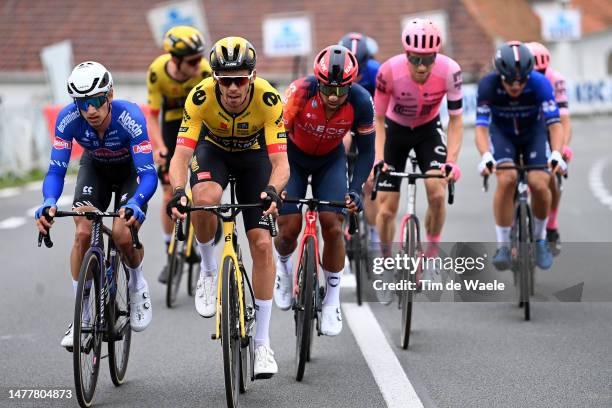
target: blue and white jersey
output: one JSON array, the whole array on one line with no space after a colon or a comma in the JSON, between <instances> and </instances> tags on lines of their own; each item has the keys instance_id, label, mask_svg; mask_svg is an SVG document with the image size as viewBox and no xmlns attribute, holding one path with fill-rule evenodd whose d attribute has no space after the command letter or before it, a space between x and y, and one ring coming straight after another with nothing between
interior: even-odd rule
<instances>
[{"instance_id":1,"label":"blue and white jersey","mask_svg":"<svg viewBox=\"0 0 612 408\"><path fill-rule=\"evenodd\" d=\"M55 127L55 133L49 168L43 184L43 193L44 199L58 199L63 190L64 180L70 158L73 140L85 149L94 161L105 167L132 162L139 177L139 185L132 199L140 206L145 205L157 189L157 175L153 160L152 149L147 132L146 123L143 113L136 104L122 100L113 100L111 104L111 122L101 139L96 131L80 114L76 105L72 103L63 108L58 115Z\"/></svg>"},{"instance_id":2,"label":"blue and white jersey","mask_svg":"<svg viewBox=\"0 0 612 408\"><path fill-rule=\"evenodd\" d=\"M360 69L361 78L358 83L366 89L370 94L373 98L375 92L376 84L376 80L377 74L381 64L377 61L373 59L368 59L366 66Z\"/></svg>"},{"instance_id":3,"label":"blue and white jersey","mask_svg":"<svg viewBox=\"0 0 612 408\"><path fill-rule=\"evenodd\" d=\"M488 127L490 123L494 123L501 131L508 135L521 136L539 122L543 120L547 126L560 121L558 108L556 103L552 86L546 77L535 70L530 76L520 96L513 99L504 89L500 75L496 72L489 73L481 79L478 85L476 126Z\"/></svg>"}]
</instances>

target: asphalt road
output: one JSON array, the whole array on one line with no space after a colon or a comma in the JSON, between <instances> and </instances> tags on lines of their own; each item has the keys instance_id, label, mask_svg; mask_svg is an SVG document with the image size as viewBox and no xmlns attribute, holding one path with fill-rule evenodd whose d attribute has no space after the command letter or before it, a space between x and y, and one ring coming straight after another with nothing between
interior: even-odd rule
<instances>
[{"instance_id":1,"label":"asphalt road","mask_svg":"<svg viewBox=\"0 0 612 408\"><path fill-rule=\"evenodd\" d=\"M294 341L292 313L273 309L271 337L280 372L270 380L255 381L242 399L243 406L352 407L416 406L437 407L612 407L612 358L609 351L612 334L612 286L604 278L599 286L590 283L595 301L572 302L544 301L532 303L533 321L525 322L514 302L416 302L410 350L399 349L399 313L395 305L385 306L372 301L357 309L353 288L343 288L344 330L338 338L317 337L314 342L313 357L301 384L294 381ZM67 262L74 229L72 220L60 219L53 228L54 248L36 248L36 235L31 218L24 219L27 210L40 204L40 187L0 192L0 262L3 282L0 286L0 406L76 406L76 400L9 400L9 390L46 388L73 389L72 358L58 343L72 317L73 301ZM155 281L164 259L158 216L160 201L158 194L152 201L148 219L140 235L146 249L144 269L152 291L154 317L151 325L144 333L134 333L126 384L118 389L112 386L104 360L95 397L97 406L222 407L225 403L220 342L210 340L214 320L201 319L194 310L193 301L182 287L178 307L169 311L164 304L165 287ZM555 261L560 265L574 265L559 272L565 279L555 287L555 271L538 271L536 299L544 300L543 291L575 283L596 264L601 271L610 270L605 256L612 248L612 181L605 177L612 168L609 133L612 117L574 121L574 159L566 186L558 225L567 249L562 256L578 255L575 260ZM476 170L477 156L473 143L473 131L467 128L460 163L464 174L457 186L456 204L449 208L443 241L493 242L492 191L484 195ZM580 249L596 245L599 257L580 259ZM425 214L424 189L420 186L417 214ZM71 195L74 184L68 182L64 194ZM241 246L248 261L248 245Z\"/></svg>"}]
</instances>

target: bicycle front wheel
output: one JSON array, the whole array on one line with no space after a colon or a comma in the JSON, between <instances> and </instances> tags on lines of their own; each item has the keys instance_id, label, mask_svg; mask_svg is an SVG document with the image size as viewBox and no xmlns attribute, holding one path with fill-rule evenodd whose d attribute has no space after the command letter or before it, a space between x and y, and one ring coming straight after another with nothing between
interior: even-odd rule
<instances>
[{"instance_id":1,"label":"bicycle front wheel","mask_svg":"<svg viewBox=\"0 0 612 408\"><path fill-rule=\"evenodd\" d=\"M224 375L227 404L228 408L233 408L238 406L239 386L241 380L240 335L240 322L239 299L238 291L235 276L236 267L231 257L226 257L223 262L222 277L221 306L221 314L220 318L221 326L221 337L223 356Z\"/></svg>"},{"instance_id":2,"label":"bicycle front wheel","mask_svg":"<svg viewBox=\"0 0 612 408\"><path fill-rule=\"evenodd\" d=\"M400 292L401 316L401 335L400 344L403 349L407 349L409 344L413 311L413 297L414 291L409 288ZM412 259L416 259L418 244L418 227L414 218L410 217L405 227L404 240L404 250L406 255ZM403 282L410 282L410 285L416 286L416 271L411 271L404 269L402 271L402 278Z\"/></svg>"},{"instance_id":3,"label":"bicycle front wheel","mask_svg":"<svg viewBox=\"0 0 612 408\"><path fill-rule=\"evenodd\" d=\"M90 407L93 401L99 371L102 340L102 327L100 314L102 302L100 298L100 258L95 252L89 252L84 259L80 269L75 306L73 328L73 365L76 397L81 407Z\"/></svg>"},{"instance_id":4,"label":"bicycle front wheel","mask_svg":"<svg viewBox=\"0 0 612 408\"><path fill-rule=\"evenodd\" d=\"M520 288L519 292L520 300L520 304L524 311L524 319L529 322L530 319L530 304L529 300L531 292L531 275L533 251L531 244L531 234L529 233L528 214L528 207L526 203L520 203L518 216L519 220L519 251L518 255L519 261L519 276Z\"/></svg>"},{"instance_id":5,"label":"bicycle front wheel","mask_svg":"<svg viewBox=\"0 0 612 408\"><path fill-rule=\"evenodd\" d=\"M125 266L120 260L117 254L114 268L115 274L115 288L111 290L111 299L109 306L108 320L112 328L109 332L108 351L109 366L111 379L115 386L120 386L124 381L128 364L131 342L131 334L132 332L130 324L128 279L129 273Z\"/></svg>"},{"instance_id":6,"label":"bicycle front wheel","mask_svg":"<svg viewBox=\"0 0 612 408\"><path fill-rule=\"evenodd\" d=\"M306 239L298 270L298 287L299 291L295 309L296 339L296 380L300 382L303 378L305 367L308 357L311 339L313 319L314 282L316 263L316 255L315 251L314 238L309 235Z\"/></svg>"}]
</instances>

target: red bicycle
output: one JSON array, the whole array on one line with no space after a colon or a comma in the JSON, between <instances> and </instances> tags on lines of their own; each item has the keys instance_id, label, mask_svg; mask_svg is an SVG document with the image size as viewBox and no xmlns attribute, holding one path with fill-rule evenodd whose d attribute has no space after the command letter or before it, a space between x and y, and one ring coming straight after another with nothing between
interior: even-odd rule
<instances>
[{"instance_id":1,"label":"red bicycle","mask_svg":"<svg viewBox=\"0 0 612 408\"><path fill-rule=\"evenodd\" d=\"M322 301L325 295L325 287L319 285L319 265L321 264L317 234L318 206L323 205L341 208L348 207L345 202L320 200L314 198L304 199L285 198L282 202L304 205L308 207L305 214L306 226L299 247L299 256L296 270L294 274L293 293L293 304L296 340L296 381L301 381L304 374L306 362L310 361L312 340L315 326L317 330L317 335L321 335L320 326L322 307ZM349 231L351 235L357 232L357 225L356 214L349 217L350 224ZM314 327L313 320L317 320Z\"/></svg>"}]
</instances>

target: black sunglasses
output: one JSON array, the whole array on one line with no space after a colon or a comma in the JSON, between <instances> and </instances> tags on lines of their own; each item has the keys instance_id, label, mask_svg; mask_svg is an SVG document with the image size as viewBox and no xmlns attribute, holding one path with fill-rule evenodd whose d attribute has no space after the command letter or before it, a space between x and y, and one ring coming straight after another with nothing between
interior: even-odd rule
<instances>
[{"instance_id":1,"label":"black sunglasses","mask_svg":"<svg viewBox=\"0 0 612 408\"><path fill-rule=\"evenodd\" d=\"M519 85L523 85L528 81L529 77L529 76L522 78L509 78L503 75L502 74L502 79L507 85L511 86L518 82Z\"/></svg>"},{"instance_id":2,"label":"black sunglasses","mask_svg":"<svg viewBox=\"0 0 612 408\"><path fill-rule=\"evenodd\" d=\"M106 94L104 95L81 98L76 98L75 101L76 104L80 110L87 111L90 105L97 109L104 105L108 101Z\"/></svg>"},{"instance_id":3,"label":"black sunglasses","mask_svg":"<svg viewBox=\"0 0 612 408\"><path fill-rule=\"evenodd\" d=\"M251 80L253 76L253 72L247 76L218 76L215 72L214 78L219 84L225 87L230 87L233 83L240 87L247 85Z\"/></svg>"},{"instance_id":4,"label":"black sunglasses","mask_svg":"<svg viewBox=\"0 0 612 408\"><path fill-rule=\"evenodd\" d=\"M417 66L423 65L427 67L431 65L435 62L436 58L436 54L435 53L431 55L424 56L420 56L414 55L407 53L407 57L409 62L413 65L419 67Z\"/></svg>"},{"instance_id":5,"label":"black sunglasses","mask_svg":"<svg viewBox=\"0 0 612 408\"><path fill-rule=\"evenodd\" d=\"M320 82L318 83L319 89L323 95L328 96L333 95L340 96L344 96L350 91L351 85L339 86L332 86L326 85Z\"/></svg>"}]
</instances>

